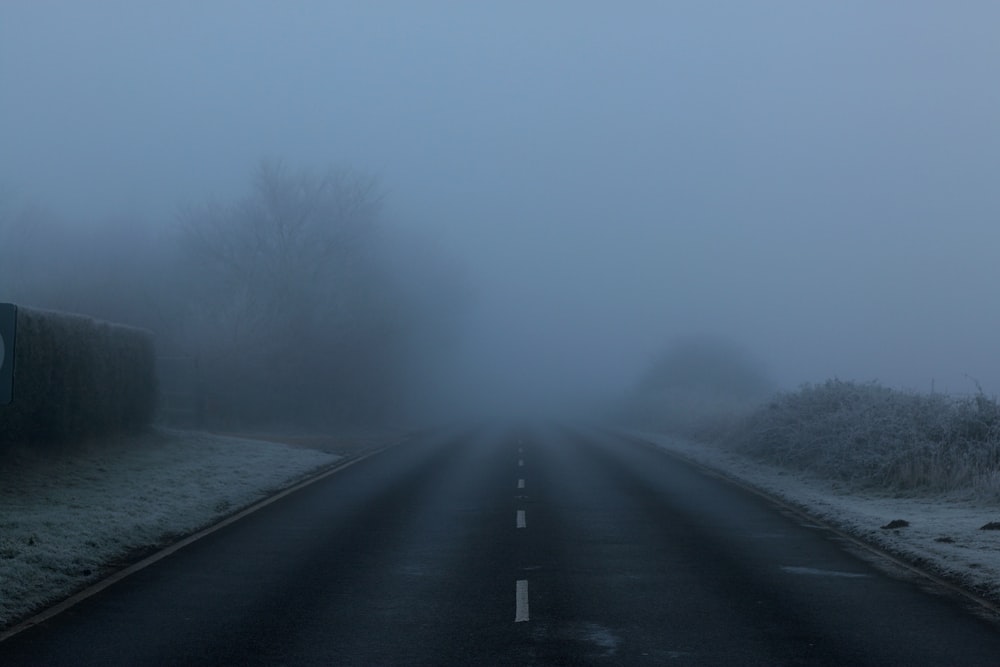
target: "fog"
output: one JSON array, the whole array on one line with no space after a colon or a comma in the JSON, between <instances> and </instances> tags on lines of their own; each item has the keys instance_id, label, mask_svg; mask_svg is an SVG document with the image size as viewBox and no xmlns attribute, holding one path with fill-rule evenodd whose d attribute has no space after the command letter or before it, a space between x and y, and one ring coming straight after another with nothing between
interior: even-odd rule
<instances>
[{"instance_id":1,"label":"fog","mask_svg":"<svg viewBox=\"0 0 1000 667\"><path fill-rule=\"evenodd\" d=\"M726 2L534 3L390 2L58 2L9 0L0 7L0 210L10 219L26 208L82 228L110 218L157 233L172 227L182 207L245 197L254 169L264 157L312 171L334 165L377 177L386 228L412 252L439 258L417 264L437 276L431 284L462 310L448 336L434 338L449 354L422 355L421 400L434 409L541 410L593 404L627 390L670 342L699 334L730 340L754 354L781 388L838 377L922 390L1000 392L996 257L1000 242L1000 115L998 5L990 2Z\"/></svg>"}]
</instances>

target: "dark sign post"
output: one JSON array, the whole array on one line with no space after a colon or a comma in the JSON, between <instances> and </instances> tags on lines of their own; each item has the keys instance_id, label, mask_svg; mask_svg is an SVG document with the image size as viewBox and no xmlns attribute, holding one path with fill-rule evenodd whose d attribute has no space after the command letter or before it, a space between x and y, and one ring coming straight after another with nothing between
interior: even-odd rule
<instances>
[{"instance_id":1,"label":"dark sign post","mask_svg":"<svg viewBox=\"0 0 1000 667\"><path fill-rule=\"evenodd\" d=\"M6 405L11 403L13 398L13 388L14 354L16 327L16 318L17 308L12 304L0 303L0 405Z\"/></svg>"}]
</instances>

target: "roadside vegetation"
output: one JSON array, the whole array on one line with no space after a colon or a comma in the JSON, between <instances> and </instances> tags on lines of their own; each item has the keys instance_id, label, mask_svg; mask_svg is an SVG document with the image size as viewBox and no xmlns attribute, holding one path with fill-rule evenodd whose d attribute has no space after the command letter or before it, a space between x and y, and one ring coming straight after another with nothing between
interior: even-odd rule
<instances>
[{"instance_id":1,"label":"roadside vegetation","mask_svg":"<svg viewBox=\"0 0 1000 667\"><path fill-rule=\"evenodd\" d=\"M944 494L960 498L1000 502L1000 403L979 390L975 395L962 397L898 390L873 382L830 380L820 384L807 384L794 391L769 392L765 377L750 357L719 341L699 340L675 345L652 366L652 371L639 381L619 413L627 422L644 429L662 431L718 447L761 461L838 482L851 489L905 496Z\"/></svg>"},{"instance_id":2,"label":"roadside vegetation","mask_svg":"<svg viewBox=\"0 0 1000 667\"><path fill-rule=\"evenodd\" d=\"M970 397L956 397L940 394L924 394L893 389L878 384L831 380L819 385L806 385L797 391L781 393L735 423L719 441L723 445L762 460L844 482L858 488L891 492L903 495L947 492L969 494L981 499L1000 500L1000 403L980 392Z\"/></svg>"},{"instance_id":3,"label":"roadside vegetation","mask_svg":"<svg viewBox=\"0 0 1000 667\"><path fill-rule=\"evenodd\" d=\"M170 226L143 219L141 213L114 218L63 220L37 207L0 214L0 300L91 317L149 330L155 335L161 393L165 401L161 414L174 424L230 430L249 428L336 428L397 423L406 419L411 396L420 390L423 375L445 355L461 319L464 289L457 265L418 230L404 227L382 210L383 192L375 178L346 168L292 169L273 159L260 162L242 194L229 200L184 203Z\"/></svg>"}]
</instances>

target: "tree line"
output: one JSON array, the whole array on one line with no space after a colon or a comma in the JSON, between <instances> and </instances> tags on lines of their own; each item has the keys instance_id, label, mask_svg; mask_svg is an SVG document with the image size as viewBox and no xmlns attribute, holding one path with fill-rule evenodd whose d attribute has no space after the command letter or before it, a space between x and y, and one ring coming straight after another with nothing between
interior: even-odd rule
<instances>
[{"instance_id":1,"label":"tree line","mask_svg":"<svg viewBox=\"0 0 1000 667\"><path fill-rule=\"evenodd\" d=\"M226 426L321 426L383 422L406 418L412 396L460 328L465 291L458 265L428 240L385 219L380 186L375 178L348 169L292 170L279 161L265 160L257 167L244 194L230 201L209 201L182 206L172 225L154 226L123 217L77 223L62 221L36 207L0 216L0 300L75 313L151 329L168 375L170 360L185 360L194 370L185 377L207 421Z\"/></svg>"}]
</instances>

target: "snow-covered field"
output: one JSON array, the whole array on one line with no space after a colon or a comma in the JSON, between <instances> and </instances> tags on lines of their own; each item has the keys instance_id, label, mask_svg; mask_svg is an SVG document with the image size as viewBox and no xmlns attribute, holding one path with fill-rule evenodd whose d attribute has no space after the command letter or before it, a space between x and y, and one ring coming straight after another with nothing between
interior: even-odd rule
<instances>
[{"instance_id":1,"label":"snow-covered field","mask_svg":"<svg viewBox=\"0 0 1000 667\"><path fill-rule=\"evenodd\" d=\"M646 432L634 432L635 436L762 490L847 533L945 578L962 584L964 588L994 602L1000 601L1000 530L981 530L982 526L1000 521L1000 506L945 494L920 498L906 498L850 492L835 482L756 462L723 449L670 436ZM906 521L910 525L896 529L881 528L896 520Z\"/></svg>"},{"instance_id":2,"label":"snow-covered field","mask_svg":"<svg viewBox=\"0 0 1000 667\"><path fill-rule=\"evenodd\" d=\"M32 611L55 602L116 569L139 551L154 549L216 521L342 458L333 453L269 442L162 429L148 435L96 443L69 451L42 453L28 451L5 453L0 475L0 629Z\"/></svg>"}]
</instances>

